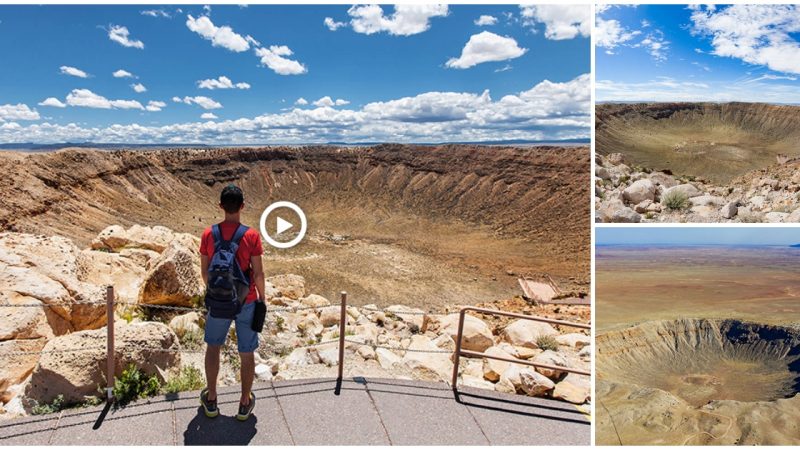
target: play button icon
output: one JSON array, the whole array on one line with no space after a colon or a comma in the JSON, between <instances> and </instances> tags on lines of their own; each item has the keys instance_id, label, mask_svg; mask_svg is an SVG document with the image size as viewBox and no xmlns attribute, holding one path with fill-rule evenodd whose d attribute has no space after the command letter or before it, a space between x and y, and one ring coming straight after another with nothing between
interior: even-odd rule
<instances>
[{"instance_id":1,"label":"play button icon","mask_svg":"<svg viewBox=\"0 0 800 450\"><path fill-rule=\"evenodd\" d=\"M277 217L276 224L277 233L280 234L294 227L293 226L290 222L289 222L285 220L280 217Z\"/></svg>"},{"instance_id":2,"label":"play button icon","mask_svg":"<svg viewBox=\"0 0 800 450\"><path fill-rule=\"evenodd\" d=\"M261 215L260 222L260 229L262 236L267 243L276 248L285 249L290 248L296 245L304 238L307 228L307 224L305 214L296 204L286 201L278 201L268 206ZM282 239L282 234L295 228L297 221L300 225L300 229L292 239L287 241ZM274 229L267 227L268 219L271 214L275 216L274 222L269 222L275 224ZM271 235L269 231L275 231Z\"/></svg>"}]
</instances>

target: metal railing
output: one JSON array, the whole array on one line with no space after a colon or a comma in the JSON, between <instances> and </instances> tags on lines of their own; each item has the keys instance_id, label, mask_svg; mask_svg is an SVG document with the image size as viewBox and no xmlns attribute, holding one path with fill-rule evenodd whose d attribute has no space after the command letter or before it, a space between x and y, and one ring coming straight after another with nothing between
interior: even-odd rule
<instances>
[{"instance_id":1,"label":"metal railing","mask_svg":"<svg viewBox=\"0 0 800 450\"><path fill-rule=\"evenodd\" d=\"M340 294L340 303L320 306L268 307L268 312L288 312L293 313L335 307L340 307L339 324L339 334L336 338L298 346L294 348L307 348L336 343L338 347L337 384L342 382L344 371L345 349L346 343L370 346L374 349L384 349L401 352L454 354L454 363L452 383L453 390L457 390L460 356L492 359L524 365L585 375L590 375L590 372L578 369L532 362L525 360L501 357L463 349L462 345L465 316L468 311L491 315L496 315L583 329L591 329L589 325L469 306L460 309L457 335L454 351L446 349L413 349L408 347L387 345L369 340L347 339L347 293L343 291ZM107 318L106 335L106 396L109 403L113 402L113 392L115 381L115 306L119 305L177 311L199 312L206 313L205 308L164 305L153 305L120 301L115 300L114 286L106 286L105 301L85 301L32 304L0 304L0 307L46 307L80 305L105 305ZM104 347L91 347L74 349L26 351L2 352L0 356L20 356L58 352L98 351ZM400 311L374 307L355 306L360 312L377 313L387 313L395 316L414 315L433 315L439 313L429 313L418 311ZM200 353L204 350L195 350L152 347L134 347L134 349L162 352Z\"/></svg>"},{"instance_id":2,"label":"metal railing","mask_svg":"<svg viewBox=\"0 0 800 450\"><path fill-rule=\"evenodd\" d=\"M542 322L555 325L571 327L583 329L592 329L589 325L534 316L488 309L468 306L461 309L459 313L459 320L454 361L454 365L451 385L453 390L457 391L460 357L462 356L480 358L484 358L531 366L535 368L540 368L560 371L590 376L590 372L580 369L552 365L540 363L514 358L509 358L468 350L462 349L463 331L466 313L468 311L472 311L483 314L492 315L496 315L526 320Z\"/></svg>"}]
</instances>

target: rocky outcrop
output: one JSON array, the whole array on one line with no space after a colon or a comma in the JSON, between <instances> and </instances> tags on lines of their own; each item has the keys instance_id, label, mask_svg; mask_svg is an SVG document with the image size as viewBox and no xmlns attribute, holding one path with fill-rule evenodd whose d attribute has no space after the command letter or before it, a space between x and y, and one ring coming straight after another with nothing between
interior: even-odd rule
<instances>
[{"instance_id":1,"label":"rocky outcrop","mask_svg":"<svg viewBox=\"0 0 800 450\"><path fill-rule=\"evenodd\" d=\"M535 349L538 348L537 340L543 336L554 336L558 334L557 330L547 323L518 319L506 326L502 334L503 339L513 345L518 346L531 348Z\"/></svg>"},{"instance_id":2,"label":"rocky outcrop","mask_svg":"<svg viewBox=\"0 0 800 450\"><path fill-rule=\"evenodd\" d=\"M476 317L466 314L463 327L462 342L462 349L483 352L494 344L493 334L486 323ZM443 317L439 323L441 332L445 333L455 340L458 336L459 314L450 314Z\"/></svg>"},{"instance_id":3,"label":"rocky outcrop","mask_svg":"<svg viewBox=\"0 0 800 450\"><path fill-rule=\"evenodd\" d=\"M33 372L26 390L26 396L40 403L50 403L57 395L63 395L66 403L76 403L84 401L86 396L94 396L104 387L106 356L106 329L90 330L73 333L50 340L44 348L45 352L41 357ZM164 381L168 370L176 366L180 361L179 344L177 336L165 325L153 322L134 323L116 322L115 327L115 374L119 376L128 364L133 364L148 375L155 375Z\"/></svg>"},{"instance_id":4,"label":"rocky outcrop","mask_svg":"<svg viewBox=\"0 0 800 450\"><path fill-rule=\"evenodd\" d=\"M105 305L88 304L96 302L104 303L105 291L103 287L81 281L77 262L80 252L70 240L60 237L47 237L27 234L9 233L0 233L0 294L5 301L21 303L38 302L48 305L49 312L38 313L38 322L45 320L51 329L39 327L39 334L62 334L69 331L97 328L105 323Z\"/></svg>"},{"instance_id":5,"label":"rocky outcrop","mask_svg":"<svg viewBox=\"0 0 800 450\"><path fill-rule=\"evenodd\" d=\"M119 225L112 225L101 231L91 244L91 248L97 250L104 250L117 253L126 248L134 248L150 250L160 253L164 252L169 244L175 237L175 233L171 230L163 226L147 227L138 225L134 225L127 230L123 227Z\"/></svg>"},{"instance_id":6,"label":"rocky outcrop","mask_svg":"<svg viewBox=\"0 0 800 450\"><path fill-rule=\"evenodd\" d=\"M205 291L199 267L199 239L186 235L185 239L174 239L168 244L163 252L152 264L153 266L144 276L139 294L139 303L161 305L194 306L197 300Z\"/></svg>"},{"instance_id":7,"label":"rocky outcrop","mask_svg":"<svg viewBox=\"0 0 800 450\"><path fill-rule=\"evenodd\" d=\"M718 185L699 177L674 175L667 171L659 171L644 167L631 167L623 163L614 163L625 159L617 154L596 156L595 196L596 222L636 223L641 222L740 222L797 223L800 219L800 163L788 163L784 165L773 165L735 178L726 185Z\"/></svg>"}]
</instances>

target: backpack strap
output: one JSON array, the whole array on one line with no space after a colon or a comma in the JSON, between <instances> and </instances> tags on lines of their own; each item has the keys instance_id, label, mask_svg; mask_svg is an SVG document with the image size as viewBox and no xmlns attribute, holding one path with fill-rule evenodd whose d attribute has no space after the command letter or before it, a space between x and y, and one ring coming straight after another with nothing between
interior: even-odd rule
<instances>
[{"instance_id":1,"label":"backpack strap","mask_svg":"<svg viewBox=\"0 0 800 450\"><path fill-rule=\"evenodd\" d=\"M238 227L231 240L231 242L238 245L241 240L245 234L249 229L250 228L241 224Z\"/></svg>"},{"instance_id":2,"label":"backpack strap","mask_svg":"<svg viewBox=\"0 0 800 450\"><path fill-rule=\"evenodd\" d=\"M223 240L220 227L219 228L219 224L214 224L212 227L211 232L212 230L212 236L214 240L214 244L218 244L222 242Z\"/></svg>"}]
</instances>

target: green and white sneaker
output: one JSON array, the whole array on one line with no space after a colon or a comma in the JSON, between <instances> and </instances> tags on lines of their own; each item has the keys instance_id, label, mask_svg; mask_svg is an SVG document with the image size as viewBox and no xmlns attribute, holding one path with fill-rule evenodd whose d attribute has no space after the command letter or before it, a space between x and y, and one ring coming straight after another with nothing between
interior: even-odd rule
<instances>
[{"instance_id":1,"label":"green and white sneaker","mask_svg":"<svg viewBox=\"0 0 800 450\"><path fill-rule=\"evenodd\" d=\"M203 407L206 417L213 418L219 416L219 410L217 404L217 400L211 401L208 400L208 388L201 390L200 397L200 402Z\"/></svg>"},{"instance_id":2,"label":"green and white sneaker","mask_svg":"<svg viewBox=\"0 0 800 450\"><path fill-rule=\"evenodd\" d=\"M239 421L245 421L249 418L251 414L254 409L256 400L255 396L251 391L250 396L250 401L248 405L244 405L240 404L238 413L236 417Z\"/></svg>"}]
</instances>

